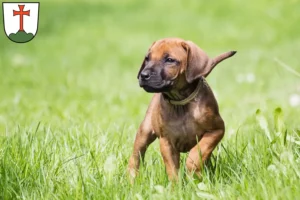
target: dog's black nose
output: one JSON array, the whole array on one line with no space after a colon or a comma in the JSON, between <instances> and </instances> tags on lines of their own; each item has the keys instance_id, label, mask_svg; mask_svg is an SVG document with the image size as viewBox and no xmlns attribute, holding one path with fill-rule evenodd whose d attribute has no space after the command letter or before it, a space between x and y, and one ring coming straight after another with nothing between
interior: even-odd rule
<instances>
[{"instance_id":1,"label":"dog's black nose","mask_svg":"<svg viewBox=\"0 0 300 200\"><path fill-rule=\"evenodd\" d=\"M144 80L149 80L150 78L150 71L149 70L145 70L141 72L141 79Z\"/></svg>"}]
</instances>

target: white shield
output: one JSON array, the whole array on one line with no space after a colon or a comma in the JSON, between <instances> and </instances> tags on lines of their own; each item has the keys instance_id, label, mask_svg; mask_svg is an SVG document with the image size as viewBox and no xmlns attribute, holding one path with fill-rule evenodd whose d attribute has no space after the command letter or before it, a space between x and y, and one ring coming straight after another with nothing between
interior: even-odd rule
<instances>
[{"instance_id":1,"label":"white shield","mask_svg":"<svg viewBox=\"0 0 300 200\"><path fill-rule=\"evenodd\" d=\"M3 10L4 28L6 34L12 41L20 43L28 42L28 41L32 40L37 33L38 28L39 8L39 3L37 2L15 3L17 2L11 3L6 2L1 6L3 6Z\"/></svg>"}]
</instances>

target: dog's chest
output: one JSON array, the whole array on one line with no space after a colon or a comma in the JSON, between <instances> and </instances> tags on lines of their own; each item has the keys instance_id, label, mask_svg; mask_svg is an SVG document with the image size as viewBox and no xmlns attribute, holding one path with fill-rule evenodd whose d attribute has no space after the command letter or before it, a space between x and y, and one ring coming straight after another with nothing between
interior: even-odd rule
<instances>
[{"instance_id":1,"label":"dog's chest","mask_svg":"<svg viewBox=\"0 0 300 200\"><path fill-rule=\"evenodd\" d=\"M163 112L161 119L163 122L164 126L161 127L161 135L165 137L169 138L169 140L172 144L174 148L181 152L189 151L192 147L196 145L198 141L202 138L204 131L203 127L201 123L201 118L202 116L198 109L195 106L193 110L185 110L174 112Z\"/></svg>"}]
</instances>

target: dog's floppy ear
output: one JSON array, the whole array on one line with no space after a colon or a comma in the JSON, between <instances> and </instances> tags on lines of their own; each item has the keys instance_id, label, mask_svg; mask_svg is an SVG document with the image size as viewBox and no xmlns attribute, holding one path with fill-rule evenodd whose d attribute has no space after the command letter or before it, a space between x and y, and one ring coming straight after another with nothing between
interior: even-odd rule
<instances>
[{"instance_id":1,"label":"dog's floppy ear","mask_svg":"<svg viewBox=\"0 0 300 200\"><path fill-rule=\"evenodd\" d=\"M210 59L204 51L197 46L197 45L190 41L187 41L182 44L183 48L187 51L187 65L185 70L187 83L190 83L199 78L202 76L207 77L212 70L217 64L225 59L230 57L234 55L237 51L232 51L225 53L222 54L213 59Z\"/></svg>"},{"instance_id":2,"label":"dog's floppy ear","mask_svg":"<svg viewBox=\"0 0 300 200\"><path fill-rule=\"evenodd\" d=\"M145 61L146 63L145 57L144 59L141 66L137 76L138 79L139 77L139 76L142 71L145 67ZM149 49L148 48L148 53L152 47L156 42L153 42Z\"/></svg>"},{"instance_id":3,"label":"dog's floppy ear","mask_svg":"<svg viewBox=\"0 0 300 200\"><path fill-rule=\"evenodd\" d=\"M197 45L190 41L187 41L182 43L183 48L187 51L187 63L185 71L186 79L188 83L190 83L204 75L208 71L207 66L209 66L210 62L211 62L209 58L204 51L200 49Z\"/></svg>"}]
</instances>

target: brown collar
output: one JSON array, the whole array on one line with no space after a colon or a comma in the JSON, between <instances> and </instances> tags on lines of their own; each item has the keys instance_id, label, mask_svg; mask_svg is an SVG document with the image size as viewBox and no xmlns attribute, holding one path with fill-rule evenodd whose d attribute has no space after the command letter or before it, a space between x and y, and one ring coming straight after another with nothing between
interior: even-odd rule
<instances>
[{"instance_id":1,"label":"brown collar","mask_svg":"<svg viewBox=\"0 0 300 200\"><path fill-rule=\"evenodd\" d=\"M199 92L201 88L202 82L203 81L199 80L198 84L195 90L186 98L182 100L177 100L167 99L171 104L176 105L185 105L187 104L195 98Z\"/></svg>"}]
</instances>

